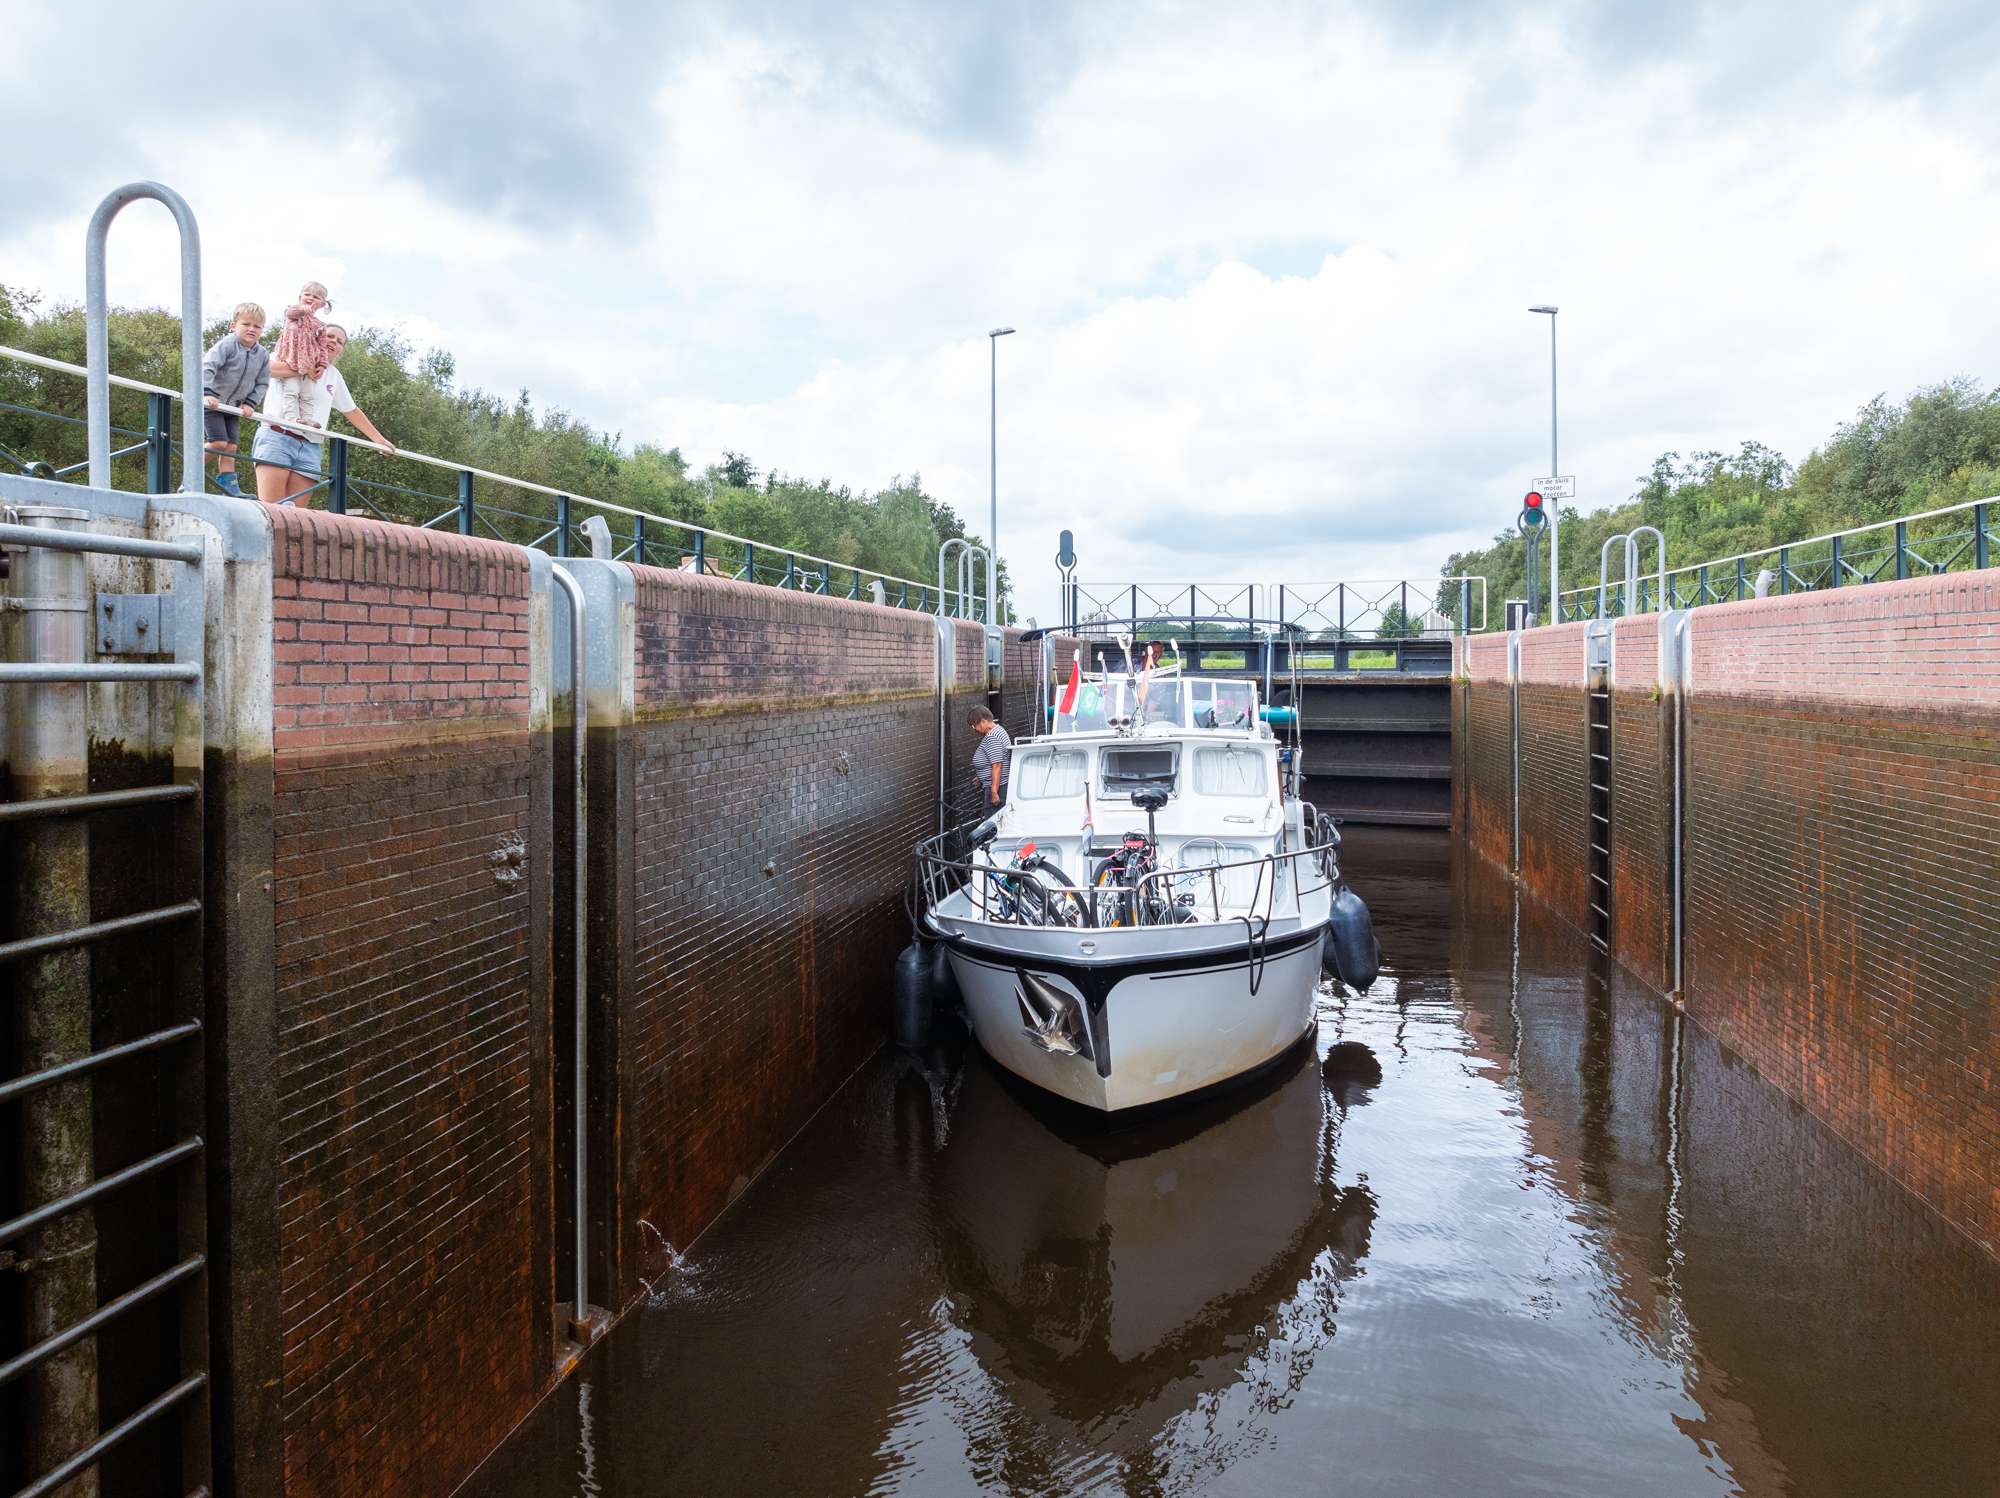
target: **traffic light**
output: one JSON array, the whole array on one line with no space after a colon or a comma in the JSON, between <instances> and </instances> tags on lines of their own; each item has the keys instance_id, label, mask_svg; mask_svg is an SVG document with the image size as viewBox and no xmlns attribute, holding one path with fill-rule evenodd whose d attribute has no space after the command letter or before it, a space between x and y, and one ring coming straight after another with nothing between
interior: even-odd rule
<instances>
[{"instance_id":1,"label":"traffic light","mask_svg":"<svg viewBox=\"0 0 2000 1498\"><path fill-rule=\"evenodd\" d=\"M1525 495L1520 520L1521 527L1525 530L1539 527L1547 521L1543 507L1545 498L1540 491L1531 490Z\"/></svg>"}]
</instances>

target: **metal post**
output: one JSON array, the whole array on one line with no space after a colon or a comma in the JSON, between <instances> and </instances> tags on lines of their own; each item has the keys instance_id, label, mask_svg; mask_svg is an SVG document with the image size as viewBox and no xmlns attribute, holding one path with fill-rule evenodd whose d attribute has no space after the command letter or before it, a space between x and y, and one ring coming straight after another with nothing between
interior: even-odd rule
<instances>
[{"instance_id":1,"label":"metal post","mask_svg":"<svg viewBox=\"0 0 2000 1498\"><path fill-rule=\"evenodd\" d=\"M823 596L830 594L830 564L822 562L820 570L820 576L821 586L820 591Z\"/></svg>"},{"instance_id":2,"label":"metal post","mask_svg":"<svg viewBox=\"0 0 2000 1498\"><path fill-rule=\"evenodd\" d=\"M1337 586L1337 619L1336 642L1344 642L1346 636L1345 623L1345 584L1340 582Z\"/></svg>"},{"instance_id":3,"label":"metal post","mask_svg":"<svg viewBox=\"0 0 2000 1498\"><path fill-rule=\"evenodd\" d=\"M6 592L15 609L5 616L9 660L73 667L85 662L90 599L86 556L37 546L13 552ZM14 935L23 938L85 927L90 921L87 821L78 817L43 817L24 823L10 834L16 883L12 893ZM72 684L19 685L7 732L15 800L84 794L88 786L87 686ZM83 1058L92 1051L89 948L77 944L19 961L15 989L16 1067L24 1074ZM30 1211L88 1186L93 1178L92 1084L83 1078L51 1084L18 1100L17 1158L23 1206ZM97 1307L94 1216L88 1211L66 1213L27 1239L22 1253L24 1341L32 1347L84 1319ZM97 1361L94 1340L85 1338L26 1373L23 1436L26 1474L47 1472L90 1443L98 1434ZM54 531L87 530L88 511L54 506L20 506L12 517L22 525ZM67 1495L96 1495L96 1477L91 1473L64 1490Z\"/></svg>"},{"instance_id":4,"label":"metal post","mask_svg":"<svg viewBox=\"0 0 2000 1498\"><path fill-rule=\"evenodd\" d=\"M1838 589L1841 585L1841 575L1843 564L1843 554L1842 537L1836 534L1831 538L1831 553L1830 586ZM1900 547L1898 561L1900 566ZM1899 533L1901 529L1900 523L1898 529Z\"/></svg>"},{"instance_id":5,"label":"metal post","mask_svg":"<svg viewBox=\"0 0 2000 1498\"><path fill-rule=\"evenodd\" d=\"M1974 555L1976 568L1985 569L1989 564L1989 552L1985 503L1974 504L1972 512L1974 525Z\"/></svg>"},{"instance_id":6,"label":"metal post","mask_svg":"<svg viewBox=\"0 0 2000 1498\"><path fill-rule=\"evenodd\" d=\"M1190 641L1192 642L1197 633L1198 603L1198 585L1190 585L1189 612L1189 623Z\"/></svg>"},{"instance_id":7,"label":"metal post","mask_svg":"<svg viewBox=\"0 0 2000 1498\"><path fill-rule=\"evenodd\" d=\"M1129 614L1132 630L1136 635L1137 627L1137 587L1134 583L1130 588L1130 595Z\"/></svg>"},{"instance_id":8,"label":"metal post","mask_svg":"<svg viewBox=\"0 0 2000 1498\"><path fill-rule=\"evenodd\" d=\"M847 596L851 600L858 600L860 593L860 572L850 570L850 588Z\"/></svg>"},{"instance_id":9,"label":"metal post","mask_svg":"<svg viewBox=\"0 0 2000 1498\"><path fill-rule=\"evenodd\" d=\"M646 565L646 517L642 515L634 516L634 546L633 551L634 561L640 565ZM697 546L699 543L699 533L697 533ZM696 571L700 570L698 561Z\"/></svg>"},{"instance_id":10,"label":"metal post","mask_svg":"<svg viewBox=\"0 0 2000 1498\"><path fill-rule=\"evenodd\" d=\"M1779 552L1779 587L1781 595L1788 594L1789 590L1790 572L1788 561L1788 547L1780 547Z\"/></svg>"},{"instance_id":11,"label":"metal post","mask_svg":"<svg viewBox=\"0 0 2000 1498\"><path fill-rule=\"evenodd\" d=\"M463 535L472 535L474 527L474 474L468 470L461 470L458 475L458 532Z\"/></svg>"},{"instance_id":12,"label":"metal post","mask_svg":"<svg viewBox=\"0 0 2000 1498\"><path fill-rule=\"evenodd\" d=\"M203 360L199 232L192 211L178 193L155 182L132 182L113 190L97 205L86 233L86 329L88 473L91 487L111 488L110 457L111 447L106 242L111 221L127 204L145 197L164 203L176 219L180 239L183 457L181 491L202 493L205 468L201 369Z\"/></svg>"},{"instance_id":13,"label":"metal post","mask_svg":"<svg viewBox=\"0 0 2000 1498\"><path fill-rule=\"evenodd\" d=\"M328 508L331 513L345 513L347 509L348 487L349 445L344 441L337 440L331 443L329 459Z\"/></svg>"},{"instance_id":14,"label":"metal post","mask_svg":"<svg viewBox=\"0 0 2000 1498\"><path fill-rule=\"evenodd\" d=\"M561 493L556 499L555 556L562 558L570 557L571 504L570 496Z\"/></svg>"},{"instance_id":15,"label":"metal post","mask_svg":"<svg viewBox=\"0 0 2000 1498\"><path fill-rule=\"evenodd\" d=\"M1735 574L1735 589L1732 601L1741 601L1745 595L1745 590L1747 583L1744 559L1739 556L1736 561Z\"/></svg>"},{"instance_id":16,"label":"metal post","mask_svg":"<svg viewBox=\"0 0 2000 1498\"><path fill-rule=\"evenodd\" d=\"M1469 635L1469 578L1460 578L1460 635Z\"/></svg>"},{"instance_id":17,"label":"metal post","mask_svg":"<svg viewBox=\"0 0 2000 1498\"><path fill-rule=\"evenodd\" d=\"M157 392L149 392L147 397L148 411L146 469L146 493L161 494L171 491L171 413L170 396Z\"/></svg>"},{"instance_id":18,"label":"metal post","mask_svg":"<svg viewBox=\"0 0 2000 1498\"><path fill-rule=\"evenodd\" d=\"M1908 579L1907 521L1897 520L1894 528L1896 575L1898 580ZM1837 536L1834 543L1837 549L1840 542Z\"/></svg>"},{"instance_id":19,"label":"metal post","mask_svg":"<svg viewBox=\"0 0 2000 1498\"><path fill-rule=\"evenodd\" d=\"M587 902L587 865L586 762L589 720L585 598L581 583L562 567L552 567L551 574L567 595L570 615L570 652L573 734L573 900L574 1008L573 1109L574 1321L580 1328L589 1321L587 1242L588 1213L587 1142L588 1101Z\"/></svg>"},{"instance_id":20,"label":"metal post","mask_svg":"<svg viewBox=\"0 0 2000 1498\"><path fill-rule=\"evenodd\" d=\"M908 598L907 591L908 583L903 581L899 588L897 607L901 608L907 606ZM922 600L920 596L919 607L921 608Z\"/></svg>"},{"instance_id":21,"label":"metal post","mask_svg":"<svg viewBox=\"0 0 2000 1498\"><path fill-rule=\"evenodd\" d=\"M744 573L744 580L755 583L755 547L746 541L743 545Z\"/></svg>"},{"instance_id":22,"label":"metal post","mask_svg":"<svg viewBox=\"0 0 2000 1498\"><path fill-rule=\"evenodd\" d=\"M1552 622L1560 622L1559 538L1560 502L1552 495L1545 500L1548 509L1551 551L1550 576ZM1560 477L1557 416L1558 406L1556 311L1549 311L1551 344L1551 477Z\"/></svg>"},{"instance_id":23,"label":"metal post","mask_svg":"<svg viewBox=\"0 0 2000 1498\"><path fill-rule=\"evenodd\" d=\"M788 589L795 586L796 564L796 557L788 554L785 573L781 586Z\"/></svg>"}]
</instances>

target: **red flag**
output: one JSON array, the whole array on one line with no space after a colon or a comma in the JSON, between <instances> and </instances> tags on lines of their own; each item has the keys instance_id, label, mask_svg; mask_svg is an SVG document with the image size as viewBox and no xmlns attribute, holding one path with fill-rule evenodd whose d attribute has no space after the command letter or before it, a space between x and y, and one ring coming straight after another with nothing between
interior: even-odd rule
<instances>
[{"instance_id":1,"label":"red flag","mask_svg":"<svg viewBox=\"0 0 2000 1498\"><path fill-rule=\"evenodd\" d=\"M1080 662L1073 658L1071 675L1059 702L1057 710L1059 714L1066 715L1074 712L1080 687Z\"/></svg>"}]
</instances>

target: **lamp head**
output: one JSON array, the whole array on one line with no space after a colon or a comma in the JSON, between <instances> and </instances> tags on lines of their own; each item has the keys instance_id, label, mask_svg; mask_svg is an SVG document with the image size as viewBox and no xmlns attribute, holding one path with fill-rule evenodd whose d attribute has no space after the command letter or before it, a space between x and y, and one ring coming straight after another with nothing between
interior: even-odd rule
<instances>
[{"instance_id":1,"label":"lamp head","mask_svg":"<svg viewBox=\"0 0 2000 1498\"><path fill-rule=\"evenodd\" d=\"M1556 306L1548 305L1535 305L1528 309L1531 313L1551 315L1555 315L1559 310Z\"/></svg>"},{"instance_id":2,"label":"lamp head","mask_svg":"<svg viewBox=\"0 0 2000 1498\"><path fill-rule=\"evenodd\" d=\"M989 331L989 338L995 338L1012 334L1017 330L1012 327L998 327Z\"/></svg>"}]
</instances>

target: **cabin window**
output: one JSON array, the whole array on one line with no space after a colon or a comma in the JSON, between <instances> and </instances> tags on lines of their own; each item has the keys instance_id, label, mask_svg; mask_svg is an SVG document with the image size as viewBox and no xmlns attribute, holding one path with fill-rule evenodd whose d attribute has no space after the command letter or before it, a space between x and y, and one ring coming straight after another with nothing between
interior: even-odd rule
<instances>
[{"instance_id":1,"label":"cabin window","mask_svg":"<svg viewBox=\"0 0 2000 1498\"><path fill-rule=\"evenodd\" d=\"M1148 787L1157 787L1172 793L1175 787L1178 756L1178 748L1171 745L1106 747L1102 752L1101 789L1107 795L1129 795Z\"/></svg>"},{"instance_id":2,"label":"cabin window","mask_svg":"<svg viewBox=\"0 0 2000 1498\"><path fill-rule=\"evenodd\" d=\"M1197 794L1206 796L1266 798L1268 794L1265 756L1259 749L1231 747L1197 747L1193 754L1193 788Z\"/></svg>"},{"instance_id":3,"label":"cabin window","mask_svg":"<svg viewBox=\"0 0 2000 1498\"><path fill-rule=\"evenodd\" d=\"M1210 729L1241 729L1253 727L1255 719L1255 689L1251 683L1198 679L1189 684L1193 692L1193 721L1195 727Z\"/></svg>"},{"instance_id":4,"label":"cabin window","mask_svg":"<svg viewBox=\"0 0 2000 1498\"><path fill-rule=\"evenodd\" d=\"M1022 800L1073 798L1084 794L1088 754L1082 749L1031 750L1017 755L1010 775L1015 796Z\"/></svg>"},{"instance_id":5,"label":"cabin window","mask_svg":"<svg viewBox=\"0 0 2000 1498\"><path fill-rule=\"evenodd\" d=\"M1148 682L1142 694L1137 719L1139 724L1164 723L1180 726L1184 723L1183 683L1176 679Z\"/></svg>"}]
</instances>

